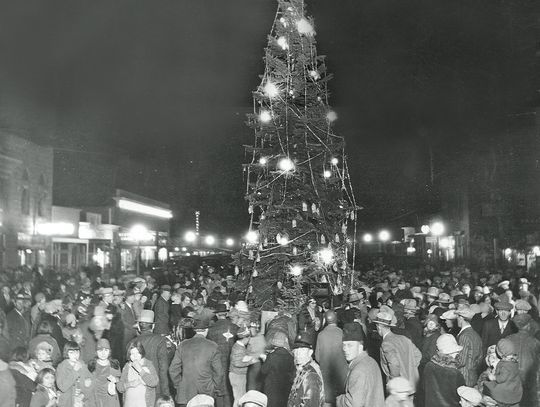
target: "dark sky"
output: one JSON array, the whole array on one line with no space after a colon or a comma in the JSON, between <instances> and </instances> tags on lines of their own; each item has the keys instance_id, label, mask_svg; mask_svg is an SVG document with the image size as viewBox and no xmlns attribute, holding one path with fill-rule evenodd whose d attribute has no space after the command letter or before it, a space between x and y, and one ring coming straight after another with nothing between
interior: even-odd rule
<instances>
[{"instance_id":1,"label":"dark sky","mask_svg":"<svg viewBox=\"0 0 540 407\"><path fill-rule=\"evenodd\" d=\"M81 1L77 0L1 1L0 21L0 126L20 130L33 140L84 151L123 154L155 168L156 173L176 176L155 197L171 201L183 214L198 206L209 228L239 231L245 227L241 165L244 145L250 141L249 130L243 125L244 115L251 107L251 92L257 85L263 69L262 56L277 5L274 0ZM436 165L442 166L445 159L504 130L505 115L528 107L538 85L534 74L539 14L537 1L448 0L308 0L309 12L315 18L319 53L326 55L328 68L334 75L331 103L340 115L336 130L347 138L350 169L358 197L366 208L364 221L392 219L411 210L420 209L430 199L428 153L433 150Z\"/></svg>"}]
</instances>

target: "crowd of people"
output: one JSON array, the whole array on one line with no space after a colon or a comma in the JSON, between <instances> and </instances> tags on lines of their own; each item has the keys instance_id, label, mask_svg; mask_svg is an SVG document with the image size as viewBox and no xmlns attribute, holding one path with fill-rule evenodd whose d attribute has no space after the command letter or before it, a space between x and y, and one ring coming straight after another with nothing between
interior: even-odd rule
<instances>
[{"instance_id":1,"label":"crowd of people","mask_svg":"<svg viewBox=\"0 0 540 407\"><path fill-rule=\"evenodd\" d=\"M506 406L538 407L540 396L540 319L534 277L521 269L503 272L473 271L461 266L439 271L429 267L421 270L398 270L378 265L356 276L352 292L335 297L306 297L305 305L295 313L282 308L253 310L245 295L235 290L235 275L204 265L195 270L166 270L155 276L111 275L86 271L70 274L41 269L0 274L0 407L146 407L205 406L228 407L403 407Z\"/></svg>"}]
</instances>

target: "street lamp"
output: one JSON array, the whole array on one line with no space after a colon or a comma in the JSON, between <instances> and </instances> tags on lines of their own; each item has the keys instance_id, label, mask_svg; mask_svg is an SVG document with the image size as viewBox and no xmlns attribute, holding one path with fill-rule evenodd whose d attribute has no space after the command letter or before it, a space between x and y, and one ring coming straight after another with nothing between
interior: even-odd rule
<instances>
[{"instance_id":1,"label":"street lamp","mask_svg":"<svg viewBox=\"0 0 540 407\"><path fill-rule=\"evenodd\" d=\"M205 239L205 243L210 246L214 244L215 242L215 237L211 235L207 235Z\"/></svg>"},{"instance_id":2,"label":"street lamp","mask_svg":"<svg viewBox=\"0 0 540 407\"><path fill-rule=\"evenodd\" d=\"M445 227L443 223L441 222L434 222L431 226L430 228L431 232L434 236L439 236L443 235L445 231Z\"/></svg>"},{"instance_id":3,"label":"street lamp","mask_svg":"<svg viewBox=\"0 0 540 407\"><path fill-rule=\"evenodd\" d=\"M432 235L436 237L436 246L435 259L439 261L440 253L439 254L440 247L440 238L445 232L445 227L443 223L438 221L432 224L430 228L431 230Z\"/></svg>"},{"instance_id":4,"label":"street lamp","mask_svg":"<svg viewBox=\"0 0 540 407\"><path fill-rule=\"evenodd\" d=\"M196 241L197 237L196 233L192 231L189 231L185 233L184 238L188 243L193 243Z\"/></svg>"},{"instance_id":5,"label":"street lamp","mask_svg":"<svg viewBox=\"0 0 540 407\"><path fill-rule=\"evenodd\" d=\"M390 240L390 233L386 230L381 230L378 235L379 240L382 242L386 242Z\"/></svg>"},{"instance_id":6,"label":"street lamp","mask_svg":"<svg viewBox=\"0 0 540 407\"><path fill-rule=\"evenodd\" d=\"M148 239L149 234L148 230L145 226L140 224L136 224L130 229L129 234L132 240L136 241L137 243L136 269L136 274L139 275L140 273L140 261L141 253L140 242Z\"/></svg>"},{"instance_id":7,"label":"street lamp","mask_svg":"<svg viewBox=\"0 0 540 407\"><path fill-rule=\"evenodd\" d=\"M226 245L230 247L234 245L234 240L231 238L227 238L226 241Z\"/></svg>"}]
</instances>

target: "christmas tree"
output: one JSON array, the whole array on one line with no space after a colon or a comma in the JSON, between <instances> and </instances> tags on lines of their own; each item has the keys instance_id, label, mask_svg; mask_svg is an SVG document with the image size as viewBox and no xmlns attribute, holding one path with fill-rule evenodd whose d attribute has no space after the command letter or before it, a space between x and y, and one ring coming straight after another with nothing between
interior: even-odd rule
<instances>
[{"instance_id":1,"label":"christmas tree","mask_svg":"<svg viewBox=\"0 0 540 407\"><path fill-rule=\"evenodd\" d=\"M247 181L246 198L249 204L250 228L245 246L236 257L237 285L256 306L274 305L278 282L280 287L278 307L297 309L305 299L305 286L314 283L327 283L331 292L336 295L347 292L352 281L352 272L348 260L348 250L354 250L357 208L350 181L344 149L344 139L333 132L333 125L338 116L328 105L328 82L331 78L326 69L324 56L317 54L313 19L306 16L304 0L278 0L278 8L264 56L265 69L260 86L253 93L254 112L248 115L247 125L254 131L254 144L245 147L249 163L244 165L244 174Z\"/></svg>"}]
</instances>

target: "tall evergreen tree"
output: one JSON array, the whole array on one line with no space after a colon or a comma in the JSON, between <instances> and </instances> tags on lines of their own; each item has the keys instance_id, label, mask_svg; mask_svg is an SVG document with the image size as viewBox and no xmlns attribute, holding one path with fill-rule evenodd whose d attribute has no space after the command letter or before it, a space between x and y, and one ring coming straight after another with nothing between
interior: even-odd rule
<instances>
[{"instance_id":1,"label":"tall evergreen tree","mask_svg":"<svg viewBox=\"0 0 540 407\"><path fill-rule=\"evenodd\" d=\"M278 307L298 308L305 298L302 288L307 284L317 282L328 283L333 294L339 294L347 290L352 280L352 272L347 259L349 250L354 248L357 205L352 191L344 149L344 139L333 132L333 123L338 117L328 104L328 82L332 77L327 72L323 56L317 54L313 19L306 16L304 0L278 0L278 8L264 56L265 69L260 86L253 93L254 112L248 115L247 125L254 131L254 144L245 148L250 161L243 166L247 181L246 198L249 203L250 229L245 247L237 256L238 284L258 306L269 304L278 297Z\"/></svg>"}]
</instances>

